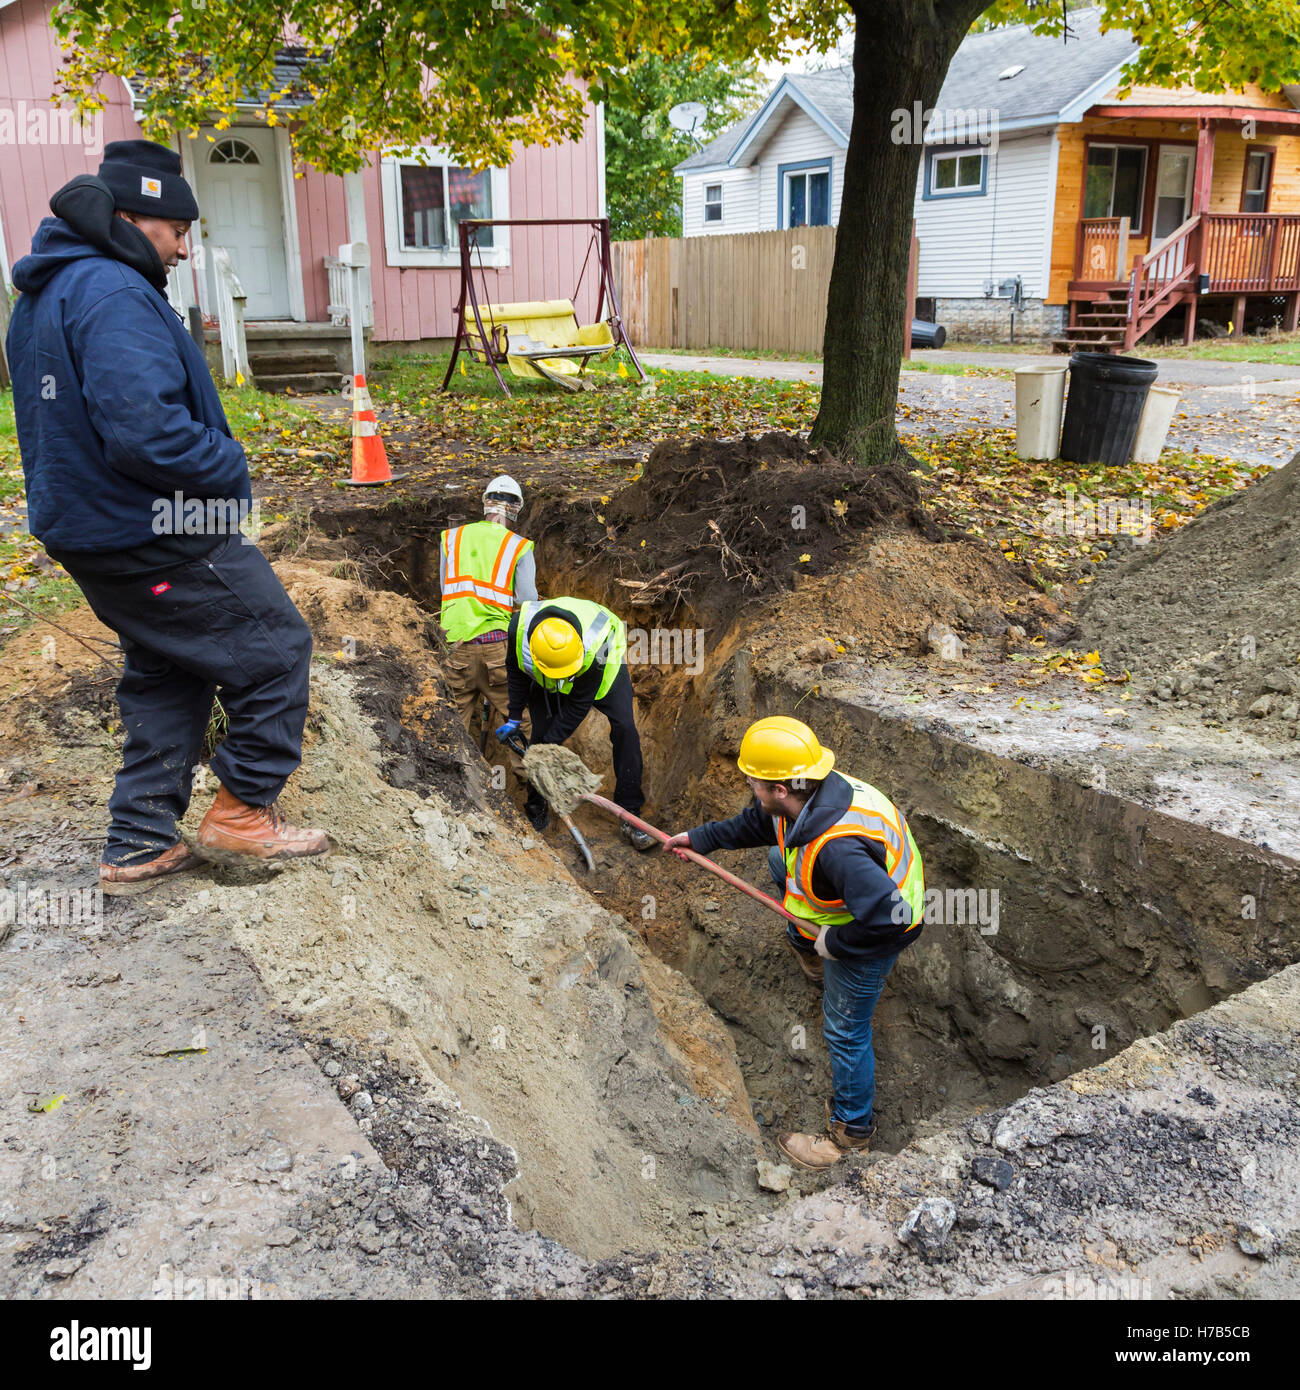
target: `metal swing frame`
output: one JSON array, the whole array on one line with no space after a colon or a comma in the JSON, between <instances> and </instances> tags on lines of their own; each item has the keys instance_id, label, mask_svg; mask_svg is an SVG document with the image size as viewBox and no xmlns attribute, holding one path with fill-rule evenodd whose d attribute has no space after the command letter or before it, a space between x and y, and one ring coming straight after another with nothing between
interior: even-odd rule
<instances>
[{"instance_id":1,"label":"metal swing frame","mask_svg":"<svg viewBox=\"0 0 1300 1390\"><path fill-rule=\"evenodd\" d=\"M612 274L610 220L606 217L539 219L463 219L458 225L461 280L457 314L457 329L451 359L440 389L445 390L450 383L462 346L471 360L483 360L491 369L499 387L508 398L512 394L499 369L511 355L526 360L569 357L585 359L611 351L610 346L551 346L528 343L528 347L511 352L506 327L495 323L489 313L487 325L474 281L473 252L479 251L479 274L485 273L478 241L479 229L497 227L547 227L584 226L592 228L599 242L599 283L595 319L599 323L607 303L610 312L605 318L613 335L613 350L624 346L642 382L648 379L624 328ZM592 248L589 244L572 302L576 301Z\"/></svg>"}]
</instances>

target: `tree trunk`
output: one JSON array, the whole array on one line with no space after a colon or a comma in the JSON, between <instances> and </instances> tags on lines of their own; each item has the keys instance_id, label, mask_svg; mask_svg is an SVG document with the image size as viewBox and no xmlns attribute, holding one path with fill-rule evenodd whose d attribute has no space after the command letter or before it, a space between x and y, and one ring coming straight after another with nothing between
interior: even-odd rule
<instances>
[{"instance_id":1,"label":"tree trunk","mask_svg":"<svg viewBox=\"0 0 1300 1390\"><path fill-rule=\"evenodd\" d=\"M846 160L824 339L824 376L821 406L810 439L840 457L868 465L883 463L901 451L894 424L904 328L910 328L911 305L904 307L914 201L924 128L915 118L917 104L926 113L933 107L955 51L988 0L950 0L946 3L918 3L914 0L855 3L854 114Z\"/></svg>"}]
</instances>

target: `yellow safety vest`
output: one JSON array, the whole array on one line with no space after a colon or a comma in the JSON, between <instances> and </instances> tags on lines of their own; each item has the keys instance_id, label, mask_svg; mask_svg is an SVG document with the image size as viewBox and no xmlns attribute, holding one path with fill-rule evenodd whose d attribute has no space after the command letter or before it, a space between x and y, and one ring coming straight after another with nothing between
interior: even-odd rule
<instances>
[{"instance_id":1,"label":"yellow safety vest","mask_svg":"<svg viewBox=\"0 0 1300 1390\"><path fill-rule=\"evenodd\" d=\"M850 834L875 841L884 847L887 872L912 910L909 931L922 923L924 911L924 883L921 857L903 814L887 797L869 784L841 773L852 789L852 800L839 821L823 834L804 845L785 847L785 835L789 827L783 817L774 817L779 848L786 865L784 906L786 911L814 925L812 930L797 927L802 936L814 941L822 926L846 923L854 919L843 900L821 900L813 890L813 871L820 848L833 839Z\"/></svg>"},{"instance_id":2,"label":"yellow safety vest","mask_svg":"<svg viewBox=\"0 0 1300 1390\"><path fill-rule=\"evenodd\" d=\"M534 544L495 522L480 521L443 531L441 545L446 571L439 619L450 642L463 642L492 630L506 628L514 603L514 574L519 560Z\"/></svg>"},{"instance_id":3,"label":"yellow safety vest","mask_svg":"<svg viewBox=\"0 0 1300 1390\"><path fill-rule=\"evenodd\" d=\"M626 655L626 627L622 620L606 608L592 601L568 597L521 603L516 630L516 659L521 670L532 680L544 688L566 694L571 691L575 680L589 669L594 660L600 659L604 664L604 672L594 699L602 699L612 686ZM553 607L568 611L578 620L583 642L582 664L573 675L562 680L555 680L544 676L535 668L528 640L528 627L541 609Z\"/></svg>"}]
</instances>

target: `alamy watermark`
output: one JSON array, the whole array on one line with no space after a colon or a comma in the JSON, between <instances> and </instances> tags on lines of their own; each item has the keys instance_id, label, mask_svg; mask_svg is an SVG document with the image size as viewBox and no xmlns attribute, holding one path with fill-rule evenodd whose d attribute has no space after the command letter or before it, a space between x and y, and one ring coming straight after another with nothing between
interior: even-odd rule
<instances>
[{"instance_id":1,"label":"alamy watermark","mask_svg":"<svg viewBox=\"0 0 1300 1390\"><path fill-rule=\"evenodd\" d=\"M260 499L186 497L179 489L170 497L156 497L152 504L152 529L156 535L240 535L244 544L255 544L262 528Z\"/></svg>"},{"instance_id":2,"label":"alamy watermark","mask_svg":"<svg viewBox=\"0 0 1300 1390\"><path fill-rule=\"evenodd\" d=\"M30 885L21 879L14 888L0 886L0 925L13 925L21 928L44 927L78 927L88 936L102 933L104 916L102 890L98 887L80 887L65 889L54 889Z\"/></svg>"},{"instance_id":3,"label":"alamy watermark","mask_svg":"<svg viewBox=\"0 0 1300 1390\"><path fill-rule=\"evenodd\" d=\"M1149 498L1132 498L1095 500L1068 487L1064 498L1041 505L1044 512L1043 532L1058 536L1089 537L1127 535L1139 543L1147 543L1154 533L1151 502Z\"/></svg>"},{"instance_id":4,"label":"alamy watermark","mask_svg":"<svg viewBox=\"0 0 1300 1390\"><path fill-rule=\"evenodd\" d=\"M998 108L925 108L919 99L909 107L896 108L891 114L891 141L896 144L963 145L978 145L993 151L998 148L998 130L1000 114Z\"/></svg>"},{"instance_id":5,"label":"alamy watermark","mask_svg":"<svg viewBox=\"0 0 1300 1390\"><path fill-rule=\"evenodd\" d=\"M1000 893L999 889L953 888L927 888L924 893L922 922L926 925L978 925L981 935L994 935L998 932L1000 920ZM910 921L910 908L905 899L898 895L891 910L891 920L898 926Z\"/></svg>"},{"instance_id":6,"label":"alamy watermark","mask_svg":"<svg viewBox=\"0 0 1300 1390\"><path fill-rule=\"evenodd\" d=\"M87 112L83 119L72 107L52 106L20 100L11 104L0 106L0 145L31 146L81 146L88 156L102 154L104 146L103 111Z\"/></svg>"}]
</instances>

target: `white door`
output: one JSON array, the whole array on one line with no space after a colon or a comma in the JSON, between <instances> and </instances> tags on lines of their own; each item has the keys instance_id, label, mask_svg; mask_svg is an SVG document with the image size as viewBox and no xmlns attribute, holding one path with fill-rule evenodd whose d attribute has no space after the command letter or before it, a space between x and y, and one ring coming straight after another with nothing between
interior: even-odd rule
<instances>
[{"instance_id":1,"label":"white door","mask_svg":"<svg viewBox=\"0 0 1300 1390\"><path fill-rule=\"evenodd\" d=\"M290 310L285 234L280 178L273 131L239 127L221 131L203 129L196 144L202 241L207 251L224 246L247 297L245 313L248 319L288 318ZM212 288L210 256L204 269Z\"/></svg>"},{"instance_id":2,"label":"white door","mask_svg":"<svg viewBox=\"0 0 1300 1390\"><path fill-rule=\"evenodd\" d=\"M1195 153L1190 147L1160 146L1157 167L1151 249L1157 249L1160 242L1173 233L1190 215ZM1183 268L1185 244L1180 244L1160 267L1162 279L1177 275Z\"/></svg>"}]
</instances>

